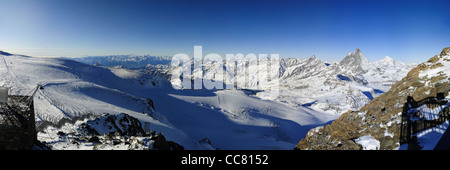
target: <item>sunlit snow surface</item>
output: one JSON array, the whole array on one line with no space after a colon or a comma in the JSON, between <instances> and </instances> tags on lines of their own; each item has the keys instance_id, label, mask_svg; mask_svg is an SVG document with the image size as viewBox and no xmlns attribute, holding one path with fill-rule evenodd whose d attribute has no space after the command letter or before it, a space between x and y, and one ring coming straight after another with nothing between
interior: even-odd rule
<instances>
[{"instance_id":1,"label":"sunlit snow surface","mask_svg":"<svg viewBox=\"0 0 450 170\"><path fill-rule=\"evenodd\" d=\"M370 135L366 135L366 136L359 137L358 139L355 139L355 142L363 147L363 150L378 150L380 147L380 142L374 138Z\"/></svg>"}]
</instances>

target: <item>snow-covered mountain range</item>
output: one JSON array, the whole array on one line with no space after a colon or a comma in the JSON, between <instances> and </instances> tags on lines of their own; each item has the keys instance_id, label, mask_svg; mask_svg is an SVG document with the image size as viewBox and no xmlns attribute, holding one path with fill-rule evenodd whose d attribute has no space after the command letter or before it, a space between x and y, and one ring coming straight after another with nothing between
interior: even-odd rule
<instances>
[{"instance_id":1,"label":"snow-covered mountain range","mask_svg":"<svg viewBox=\"0 0 450 170\"><path fill-rule=\"evenodd\" d=\"M168 141L172 141L188 149L292 149L301 137L305 135L310 128L324 124L336 118L334 115L319 112L306 108L292 107L276 101L263 100L250 96L239 90L216 90L212 91L178 90L173 89L169 81L161 77L150 75L142 70L132 70L121 67L110 67L90 65L67 59L53 58L40 58L11 54L2 51L0 55L0 86L10 87L10 95L28 95L38 84L42 84L34 98L36 119L38 127L42 122L52 122L56 124L64 119L75 119L83 115L100 115L106 113L113 115L128 115L139 120L143 128L163 134ZM60 137L73 138L82 133L78 129L85 120L71 125L64 125L59 128L39 128L38 139L43 141L57 149L85 149L94 145L87 140L74 141L73 145L81 144L79 146L71 146L69 140L61 140ZM114 147L108 144L107 136L97 137L105 146L99 148L114 149L121 149L129 147ZM151 140L147 138L134 137L138 140ZM65 135L56 135L60 130ZM211 145L203 142L207 138ZM72 130L63 129L72 126ZM120 140L125 143L131 141ZM125 137L116 137L120 139Z\"/></svg>"},{"instance_id":2,"label":"snow-covered mountain range","mask_svg":"<svg viewBox=\"0 0 450 170\"><path fill-rule=\"evenodd\" d=\"M348 54L345 58L338 63L328 64L318 59L314 56L308 59L286 59L281 62L282 74L280 82L280 95L276 100L290 104L291 106L302 105L318 110L336 114L341 114L349 110L356 110L368 103L375 97L387 91L396 82L406 75L409 70L415 64L405 64L387 57L379 61L371 62L365 57L358 48L356 51Z\"/></svg>"},{"instance_id":3,"label":"snow-covered mountain range","mask_svg":"<svg viewBox=\"0 0 450 170\"><path fill-rule=\"evenodd\" d=\"M111 67L106 66L101 59L90 65L69 59L57 58L39 58L0 52L0 86L10 87L10 95L26 95L38 84L43 84L34 98L36 121L57 123L64 119L72 119L85 115L100 115L106 113L113 115L128 115L140 121L141 125L147 125L146 129L162 133L168 141L172 141L187 149L292 149L295 145L311 128L329 123L345 111L359 109L373 98L388 90L390 86L404 75L409 66L387 57L381 61L371 62L358 49L354 52L350 53L339 63L328 64L313 56L307 59L280 59L280 92L278 98L267 100L262 94L270 84L259 90L246 89L206 90L175 90L168 79L173 69L167 63L167 58L148 59L134 56L108 57L103 58ZM82 131L67 130L67 126L73 129L82 129L81 124L90 120L84 120L77 123L60 127L41 128L42 132L38 133L38 138L50 144L56 149L84 149L95 144L85 143L89 140L74 141L78 146L68 146L67 140L60 140L61 135L52 133L63 132L67 138L79 135ZM105 149L124 149L132 146L112 146L107 136L97 138L104 144ZM255 76L259 72L250 65L247 76ZM138 63L145 63L145 66L138 69L130 69ZM152 139L136 135L134 139L148 141ZM203 78L213 78L214 74L204 74ZM215 67L202 66L205 72ZM142 148L152 148L146 144L135 147ZM192 75L201 77L200 73L195 70ZM127 137L117 137L128 143ZM209 141L205 145L205 138Z\"/></svg>"},{"instance_id":4,"label":"snow-covered mountain range","mask_svg":"<svg viewBox=\"0 0 450 170\"><path fill-rule=\"evenodd\" d=\"M142 56L136 55L112 55L108 56L91 56L79 58L65 58L92 65L112 66L116 66L121 65L125 66L128 68L139 68L144 67L149 64L152 65L166 65L170 64L172 57L164 56L154 56L146 55Z\"/></svg>"},{"instance_id":5,"label":"snow-covered mountain range","mask_svg":"<svg viewBox=\"0 0 450 170\"><path fill-rule=\"evenodd\" d=\"M325 112L339 115L349 110L357 110L369 102L375 97L387 91L394 84L406 75L406 73L416 64L407 64L394 60L387 56L383 59L378 61L372 62L364 56L360 49L356 49L354 52L350 52L340 62L331 64L322 61L314 55L307 59L295 58L279 59L280 66L279 73L280 81L279 86L280 92L277 98L271 100L282 102L294 107L305 106L321 112ZM170 62L168 57L154 57L150 60L163 61L169 64L144 62L135 58L146 58L133 56L128 57L99 56L101 57L92 57L85 59L81 58L76 60L90 64L96 64L112 66L122 65L126 67L133 68L138 63L146 63L145 67L142 65L143 70L147 73L164 77L170 79L170 76L175 68L170 67ZM214 79L215 74L207 74L214 73L215 66L203 64L201 69L194 69L192 75L192 79ZM247 77L256 77L262 73L258 71L257 67L250 64L248 74L243 75ZM257 79L247 79L236 74L236 80L246 80L251 85L258 84ZM271 84L262 84L259 88L253 90L266 90L272 88ZM255 96L264 99L269 99L262 93L251 93ZM136 61L128 65L125 61ZM245 89L252 89L249 86ZM224 65L227 63L224 59Z\"/></svg>"}]
</instances>

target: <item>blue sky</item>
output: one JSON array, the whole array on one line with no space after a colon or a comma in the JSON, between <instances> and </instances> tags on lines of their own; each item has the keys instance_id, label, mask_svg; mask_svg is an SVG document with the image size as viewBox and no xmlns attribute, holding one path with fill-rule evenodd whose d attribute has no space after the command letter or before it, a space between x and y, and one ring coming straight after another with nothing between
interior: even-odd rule
<instances>
[{"instance_id":1,"label":"blue sky","mask_svg":"<svg viewBox=\"0 0 450 170\"><path fill-rule=\"evenodd\" d=\"M62 56L75 57L92 55L128 54L173 55L180 52L192 55L194 45L203 45L203 54L215 52L223 56L227 53L268 53L278 53L282 57L292 57L307 58L314 54L320 59L327 61L340 61L347 53L359 48L372 62L388 56L407 63L415 62L420 63L437 54L445 47L450 46L450 1L426 0L421 1L409 0L360 0L356 1L344 0L267 1L261 0L230 0L226 1L214 0L145 1L133 0L0 0L0 50L35 56Z\"/></svg>"}]
</instances>

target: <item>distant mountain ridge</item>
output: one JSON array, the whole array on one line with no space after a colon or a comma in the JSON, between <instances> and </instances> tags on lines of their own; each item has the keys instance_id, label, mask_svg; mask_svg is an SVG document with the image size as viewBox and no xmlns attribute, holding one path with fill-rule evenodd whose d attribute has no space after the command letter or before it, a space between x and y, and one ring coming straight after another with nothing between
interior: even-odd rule
<instances>
[{"instance_id":1,"label":"distant mountain ridge","mask_svg":"<svg viewBox=\"0 0 450 170\"><path fill-rule=\"evenodd\" d=\"M107 56L91 56L79 58L67 58L73 60L92 65L113 66L117 66L121 65L126 67L127 68L132 68L132 69L145 67L149 64L154 65L166 65L170 64L172 57L164 56L157 56L145 55L141 56L137 55L111 55Z\"/></svg>"}]
</instances>

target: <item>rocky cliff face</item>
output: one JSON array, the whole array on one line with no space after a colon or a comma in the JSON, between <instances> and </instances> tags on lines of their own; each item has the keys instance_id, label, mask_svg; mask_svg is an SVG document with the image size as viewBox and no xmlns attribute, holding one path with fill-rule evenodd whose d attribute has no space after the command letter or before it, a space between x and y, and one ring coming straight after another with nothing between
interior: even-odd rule
<instances>
[{"instance_id":1,"label":"rocky cliff face","mask_svg":"<svg viewBox=\"0 0 450 170\"><path fill-rule=\"evenodd\" d=\"M84 118L76 118L71 120L63 121L56 125L51 124L42 129L38 133L38 138L46 148L54 150L137 150L183 150L184 147L174 142L166 140L166 138L160 133L156 134L156 132L152 130L150 132L150 126L148 122L144 122L145 130L140 120L127 114L123 113L116 115L105 113L105 114Z\"/></svg>"},{"instance_id":2,"label":"rocky cliff face","mask_svg":"<svg viewBox=\"0 0 450 170\"><path fill-rule=\"evenodd\" d=\"M390 150L399 147L401 116L403 108L408 96L412 97L416 100L420 100L429 97L434 97L438 93L443 93L448 98L450 87L449 81L450 71L450 47L447 47L438 55L431 58L426 62L420 64L408 72L407 76L392 86L389 91L375 98L368 104L363 107L358 111L350 111L345 113L329 125L314 128L309 131L304 139L303 139L296 145L295 149L308 150L337 149L335 150L356 149L363 149L362 145L358 144L358 139L364 136L369 136L380 143L376 149Z\"/></svg>"}]
</instances>

